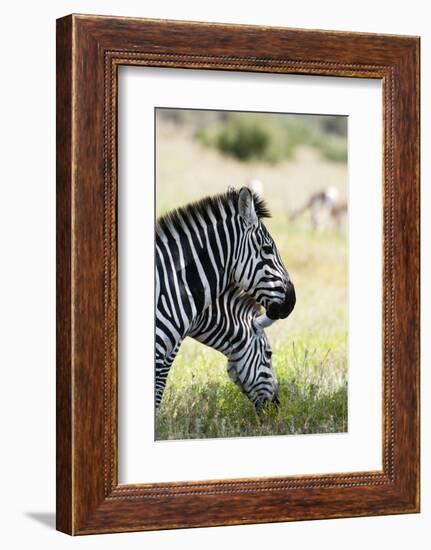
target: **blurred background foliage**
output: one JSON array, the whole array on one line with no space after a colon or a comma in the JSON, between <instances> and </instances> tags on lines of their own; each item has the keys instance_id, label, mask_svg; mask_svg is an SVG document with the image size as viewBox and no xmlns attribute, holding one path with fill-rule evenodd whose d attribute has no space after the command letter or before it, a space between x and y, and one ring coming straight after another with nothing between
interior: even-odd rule
<instances>
[{"instance_id":1,"label":"blurred background foliage","mask_svg":"<svg viewBox=\"0 0 431 550\"><path fill-rule=\"evenodd\" d=\"M200 111L163 109L160 116L166 121L170 121L179 126L189 126L192 130L195 138L206 146L214 148L225 154L243 161L261 161L275 164L294 157L297 147L303 145L308 145L314 148L326 159L338 162L347 162L347 118L342 116L329 116L297 115L281 116L276 113L244 113L221 111Z\"/></svg>"}]
</instances>

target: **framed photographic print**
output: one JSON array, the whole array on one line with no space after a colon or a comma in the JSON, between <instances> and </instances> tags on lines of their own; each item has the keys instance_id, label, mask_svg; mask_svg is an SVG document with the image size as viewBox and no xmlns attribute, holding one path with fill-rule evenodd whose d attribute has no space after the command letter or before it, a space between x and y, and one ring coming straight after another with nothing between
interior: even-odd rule
<instances>
[{"instance_id":1,"label":"framed photographic print","mask_svg":"<svg viewBox=\"0 0 431 550\"><path fill-rule=\"evenodd\" d=\"M77 15L57 20L57 529L70 534L82 534L419 512L419 39L414 37Z\"/></svg>"}]
</instances>

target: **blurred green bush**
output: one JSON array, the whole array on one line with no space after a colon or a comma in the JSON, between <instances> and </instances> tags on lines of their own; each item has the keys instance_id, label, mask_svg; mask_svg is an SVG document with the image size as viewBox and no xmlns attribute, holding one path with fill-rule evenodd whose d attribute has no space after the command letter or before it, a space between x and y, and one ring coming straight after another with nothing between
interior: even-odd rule
<instances>
[{"instance_id":1,"label":"blurred green bush","mask_svg":"<svg viewBox=\"0 0 431 550\"><path fill-rule=\"evenodd\" d=\"M337 162L345 162L347 158L347 123L345 117L340 117L266 114L262 113L230 113L222 120L208 125L202 126L196 131L195 136L204 145L215 148L224 154L234 157L242 161L251 161L256 160L274 164L294 156L296 148L301 145L307 145L317 148L324 158Z\"/></svg>"},{"instance_id":2,"label":"blurred green bush","mask_svg":"<svg viewBox=\"0 0 431 550\"><path fill-rule=\"evenodd\" d=\"M226 121L200 130L197 135L198 139L204 144L216 148L225 154L230 155L242 161L259 160L275 164L284 158L291 158L293 149L289 134L281 121L275 117L270 117L261 115L233 113Z\"/></svg>"},{"instance_id":3,"label":"blurred green bush","mask_svg":"<svg viewBox=\"0 0 431 550\"><path fill-rule=\"evenodd\" d=\"M330 161L339 162L347 162L347 139L342 138L336 135L326 135L320 142L317 146L321 153L323 157Z\"/></svg>"}]
</instances>

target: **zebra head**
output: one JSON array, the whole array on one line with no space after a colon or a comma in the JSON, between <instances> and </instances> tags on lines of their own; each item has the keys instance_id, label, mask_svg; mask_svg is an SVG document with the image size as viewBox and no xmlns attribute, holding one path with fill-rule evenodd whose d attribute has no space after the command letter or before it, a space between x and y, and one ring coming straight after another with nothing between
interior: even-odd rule
<instances>
[{"instance_id":1,"label":"zebra head","mask_svg":"<svg viewBox=\"0 0 431 550\"><path fill-rule=\"evenodd\" d=\"M238 193L238 214L241 236L238 245L237 259L234 274L235 281L248 295L252 297L267 310L268 317L274 320L287 317L292 311L296 302L295 290L288 273L282 261L278 250L271 236L261 220L262 217L270 217L264 201L244 186Z\"/></svg>"},{"instance_id":2,"label":"zebra head","mask_svg":"<svg viewBox=\"0 0 431 550\"><path fill-rule=\"evenodd\" d=\"M250 400L254 405L259 415L270 402L278 406L280 403L278 393L278 384L272 366L272 350L267 337L263 329L271 325L274 321L264 314L256 318L252 322L252 326L249 336L248 341L244 343L240 350L230 356L227 366L228 374L230 378Z\"/></svg>"}]
</instances>

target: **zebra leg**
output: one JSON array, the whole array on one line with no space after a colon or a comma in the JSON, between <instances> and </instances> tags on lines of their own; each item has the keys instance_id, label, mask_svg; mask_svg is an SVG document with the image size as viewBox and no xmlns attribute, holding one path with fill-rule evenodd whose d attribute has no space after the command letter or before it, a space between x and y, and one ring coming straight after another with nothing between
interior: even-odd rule
<instances>
[{"instance_id":1,"label":"zebra leg","mask_svg":"<svg viewBox=\"0 0 431 550\"><path fill-rule=\"evenodd\" d=\"M168 375L173 362L177 354L180 347L180 343L178 343L170 355L166 357L160 355L158 356L156 351L155 392L155 403L156 417L159 411L161 402L166 384Z\"/></svg>"}]
</instances>

